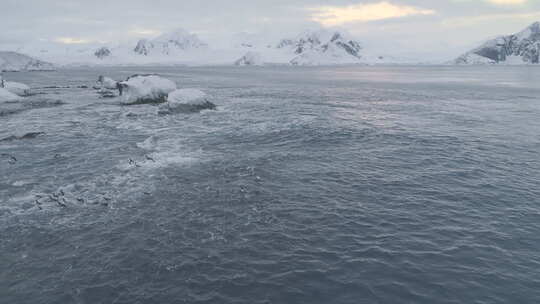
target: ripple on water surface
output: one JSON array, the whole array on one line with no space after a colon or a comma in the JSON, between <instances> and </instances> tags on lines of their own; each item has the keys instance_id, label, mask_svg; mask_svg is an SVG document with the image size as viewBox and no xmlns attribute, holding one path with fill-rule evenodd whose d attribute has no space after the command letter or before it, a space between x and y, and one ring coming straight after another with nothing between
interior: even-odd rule
<instances>
[{"instance_id":1,"label":"ripple on water surface","mask_svg":"<svg viewBox=\"0 0 540 304\"><path fill-rule=\"evenodd\" d=\"M0 298L13 303L397 303L535 303L540 297L540 211L539 207L540 156L540 90L522 75L540 71L506 67L499 69L428 67L287 68L245 69L223 68L143 68L71 69L50 73L5 75L34 87L39 92L24 104L0 105L0 173ZM200 88L215 97L217 111L159 116L153 105L122 106L113 99L101 99L90 87L97 74L118 78L156 70L185 87ZM52 105L46 100L61 100Z\"/></svg>"}]
</instances>

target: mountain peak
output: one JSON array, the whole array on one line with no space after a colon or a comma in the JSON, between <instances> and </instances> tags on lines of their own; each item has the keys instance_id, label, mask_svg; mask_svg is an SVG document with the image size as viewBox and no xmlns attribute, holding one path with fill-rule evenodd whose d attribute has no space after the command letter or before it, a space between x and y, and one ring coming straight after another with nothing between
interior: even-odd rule
<instances>
[{"instance_id":1,"label":"mountain peak","mask_svg":"<svg viewBox=\"0 0 540 304\"><path fill-rule=\"evenodd\" d=\"M461 64L490 63L500 63L525 64L529 63L536 64L540 63L540 22L535 22L520 32L512 35L502 36L488 41L479 47L461 56L454 63Z\"/></svg>"},{"instance_id":2,"label":"mountain peak","mask_svg":"<svg viewBox=\"0 0 540 304\"><path fill-rule=\"evenodd\" d=\"M347 34L340 31L334 30L318 29L320 30L307 30L302 32L293 39L283 39L276 47L280 49L291 49L297 57L292 59L291 63L297 65L308 65L329 64L334 62L343 63L347 62L356 63L361 58L360 51L362 48L360 43L351 38Z\"/></svg>"},{"instance_id":3,"label":"mountain peak","mask_svg":"<svg viewBox=\"0 0 540 304\"><path fill-rule=\"evenodd\" d=\"M169 55L175 54L184 51L193 49L206 48L208 45L199 39L196 34L192 34L183 29L179 28L161 35L151 40L145 39L139 40L134 50L135 53L147 56L155 53Z\"/></svg>"}]
</instances>

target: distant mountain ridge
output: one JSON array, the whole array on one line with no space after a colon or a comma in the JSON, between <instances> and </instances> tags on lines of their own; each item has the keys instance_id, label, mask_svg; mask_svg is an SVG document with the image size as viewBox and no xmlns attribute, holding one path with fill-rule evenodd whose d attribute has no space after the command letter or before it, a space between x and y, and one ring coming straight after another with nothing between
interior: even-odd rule
<instances>
[{"instance_id":1,"label":"distant mountain ridge","mask_svg":"<svg viewBox=\"0 0 540 304\"><path fill-rule=\"evenodd\" d=\"M305 31L293 39L284 39L279 42L277 46L278 49L289 49L293 50L295 57L290 60L291 65L310 65L329 64L334 63L338 64L343 63L360 63L361 56L360 52L362 48L359 42L349 37L344 33L337 31L317 30L319 31Z\"/></svg>"},{"instance_id":2,"label":"distant mountain ridge","mask_svg":"<svg viewBox=\"0 0 540 304\"><path fill-rule=\"evenodd\" d=\"M505 36L501 36L486 42L479 47L457 58L454 62L456 64L494 64L498 63L515 64L539 64L540 58L540 22L535 22L519 33Z\"/></svg>"},{"instance_id":3,"label":"distant mountain ridge","mask_svg":"<svg viewBox=\"0 0 540 304\"><path fill-rule=\"evenodd\" d=\"M29 57L21 61L15 66L4 61L0 63L3 69L22 70L28 69L35 70L51 69L51 65L45 61L52 62L62 66L122 65L292 65L322 65L433 64L446 63L442 60L430 61L428 51L419 56L403 53L399 47L390 50L387 45L368 40L362 42L343 30L321 29L304 31L295 36L283 35L279 33L262 34L250 33L240 33L227 39L216 37L207 37L209 44L196 34L181 29L152 38L136 40L126 43L102 43L64 44L53 41L29 42L14 48L17 52L34 55L44 61ZM454 64L489 64L494 63L517 64L538 64L540 60L540 22L536 22L519 33L493 39L450 62ZM384 54L380 50L389 50Z\"/></svg>"},{"instance_id":4,"label":"distant mountain ridge","mask_svg":"<svg viewBox=\"0 0 540 304\"><path fill-rule=\"evenodd\" d=\"M178 29L172 32L164 34L152 40L144 39L139 40L133 51L137 54L146 56L153 55L168 55L166 56L177 54L182 51L205 48L209 45L200 40L196 34L192 34L182 29Z\"/></svg>"},{"instance_id":5,"label":"distant mountain ridge","mask_svg":"<svg viewBox=\"0 0 540 304\"><path fill-rule=\"evenodd\" d=\"M4 72L7 71L48 71L56 69L51 63L45 62L17 52L7 51L0 51L0 71Z\"/></svg>"},{"instance_id":6,"label":"distant mountain ridge","mask_svg":"<svg viewBox=\"0 0 540 304\"><path fill-rule=\"evenodd\" d=\"M234 49L238 52L247 52L229 60L227 64L244 65L262 65L266 62L279 64L304 65L358 64L362 58L361 52L362 48L359 42L351 38L345 33L338 31L321 30L311 31L307 30L301 33L294 38L288 38L282 39L277 43L270 42L257 46L247 41L238 43ZM134 62L172 62L179 60L186 59L187 55L194 55L218 57L225 53L230 53L230 50L210 50L208 44L202 40L195 34L180 29L164 34L153 39L140 39L133 48L128 47L112 49L104 46L100 47L93 52L95 59L108 63L118 60L130 60Z\"/></svg>"}]
</instances>

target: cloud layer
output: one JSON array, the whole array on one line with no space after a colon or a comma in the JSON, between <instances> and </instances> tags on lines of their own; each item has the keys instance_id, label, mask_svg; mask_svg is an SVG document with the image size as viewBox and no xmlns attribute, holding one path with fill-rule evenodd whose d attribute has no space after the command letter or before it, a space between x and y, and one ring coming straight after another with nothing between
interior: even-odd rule
<instances>
[{"instance_id":1,"label":"cloud layer","mask_svg":"<svg viewBox=\"0 0 540 304\"><path fill-rule=\"evenodd\" d=\"M411 16L426 15L432 15L436 13L436 11L432 9L426 9L405 5L397 5L385 1L383 2L378 2L345 6L326 6L316 7L311 9L313 12L312 19L326 26L334 26L354 22L367 22L388 19Z\"/></svg>"}]
</instances>

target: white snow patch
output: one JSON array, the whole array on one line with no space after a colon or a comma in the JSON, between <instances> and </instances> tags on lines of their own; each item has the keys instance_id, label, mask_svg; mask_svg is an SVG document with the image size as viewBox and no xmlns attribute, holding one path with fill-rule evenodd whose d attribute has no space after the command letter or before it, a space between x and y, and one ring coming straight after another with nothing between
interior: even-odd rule
<instances>
[{"instance_id":1,"label":"white snow patch","mask_svg":"<svg viewBox=\"0 0 540 304\"><path fill-rule=\"evenodd\" d=\"M526 62L525 62L522 56L510 55L511 56L507 56L505 61L502 63L509 65L523 65L528 63Z\"/></svg>"}]
</instances>

